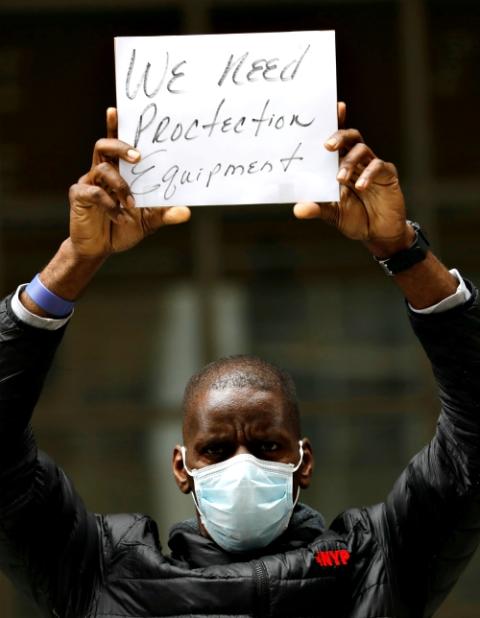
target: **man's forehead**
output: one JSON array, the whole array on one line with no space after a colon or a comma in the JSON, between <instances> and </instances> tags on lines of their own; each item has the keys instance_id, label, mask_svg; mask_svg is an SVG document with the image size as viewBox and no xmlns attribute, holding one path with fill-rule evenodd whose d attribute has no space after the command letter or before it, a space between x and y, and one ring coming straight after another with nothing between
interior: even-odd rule
<instances>
[{"instance_id":1,"label":"man's forehead","mask_svg":"<svg viewBox=\"0 0 480 618\"><path fill-rule=\"evenodd\" d=\"M237 405L242 406L250 404L255 406L276 407L283 405L283 395L281 389L277 388L263 388L252 385L239 386L228 384L219 388L207 386L199 391L199 404L213 409L218 408L227 407L231 405Z\"/></svg>"},{"instance_id":2,"label":"man's forehead","mask_svg":"<svg viewBox=\"0 0 480 618\"><path fill-rule=\"evenodd\" d=\"M275 425L280 426L288 425L289 420L286 411L287 406L283 394L280 389L268 390L250 386L240 387L230 386L223 388L205 388L195 394L185 412L185 429L196 432L200 430L210 430L216 425L223 423L232 423L245 422L259 426Z\"/></svg>"}]
</instances>

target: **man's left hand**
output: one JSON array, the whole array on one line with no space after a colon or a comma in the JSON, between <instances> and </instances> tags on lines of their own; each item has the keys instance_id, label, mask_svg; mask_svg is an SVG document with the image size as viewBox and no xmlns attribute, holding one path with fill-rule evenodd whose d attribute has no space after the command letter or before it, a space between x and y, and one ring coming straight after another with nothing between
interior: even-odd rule
<instances>
[{"instance_id":1,"label":"man's left hand","mask_svg":"<svg viewBox=\"0 0 480 618\"><path fill-rule=\"evenodd\" d=\"M385 257L410 246L414 236L414 230L407 224L404 199L395 166L378 158L364 142L359 130L341 128L329 138L324 147L331 152L339 152L341 157L337 179L341 185L340 201L332 203L297 203L294 208L294 215L302 219L319 218L338 228L340 232L348 238L363 241L371 252L380 257ZM338 103L339 127L344 123L346 108L344 103Z\"/></svg>"}]
</instances>

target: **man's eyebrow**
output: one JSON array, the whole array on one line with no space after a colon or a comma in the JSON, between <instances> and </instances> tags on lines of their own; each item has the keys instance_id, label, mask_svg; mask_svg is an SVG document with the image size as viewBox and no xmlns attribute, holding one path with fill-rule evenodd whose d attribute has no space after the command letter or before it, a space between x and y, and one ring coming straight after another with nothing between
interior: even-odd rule
<instances>
[{"instance_id":1,"label":"man's eyebrow","mask_svg":"<svg viewBox=\"0 0 480 618\"><path fill-rule=\"evenodd\" d=\"M231 442L233 438L232 439L232 434L223 433L221 434L211 432L207 432L203 433L198 432L194 437L193 440L194 445L199 445L215 443L225 442Z\"/></svg>"},{"instance_id":2,"label":"man's eyebrow","mask_svg":"<svg viewBox=\"0 0 480 618\"><path fill-rule=\"evenodd\" d=\"M273 434L286 437L290 436L291 432L289 428L287 423L283 421L271 422L267 422L260 418L257 422L252 423L251 430L252 432L257 433Z\"/></svg>"}]
</instances>

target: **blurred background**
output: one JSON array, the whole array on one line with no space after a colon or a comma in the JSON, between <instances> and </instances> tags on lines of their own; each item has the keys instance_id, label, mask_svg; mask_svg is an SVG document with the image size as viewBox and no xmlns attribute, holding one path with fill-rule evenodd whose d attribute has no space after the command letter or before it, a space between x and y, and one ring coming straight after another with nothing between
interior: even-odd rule
<instances>
[{"instance_id":1,"label":"blurred background","mask_svg":"<svg viewBox=\"0 0 480 618\"><path fill-rule=\"evenodd\" d=\"M171 524L194 513L191 499L178 493L170 474L171 447L180 440L179 401L189 375L209 360L231 353L256 353L290 370L298 386L305 434L311 436L317 457L316 483L302 498L330 519L346 508L381 501L411 456L430 438L439 409L429 367L409 329L400 295L362 248L320 223L294 221L289 205L203 208L195 210L190 224L161 231L133 252L115 257L103 269L77 308L34 419L39 443L66 469L91 510L102 512L141 511L158 520L164 547ZM29 279L44 265L68 231L67 189L89 166L93 142L104 133L104 109L114 103L113 36L325 29L337 30L338 97L348 102L349 124L360 128L366 140L381 157L397 163L408 201L410 217L421 221L438 253L446 263L479 280L480 156L477 142L480 101L480 5L479 1L376 0L0 0L0 286L4 294ZM473 561L437 616L443 618L480 617L480 555ZM0 618L32 618L37 616L0 574Z\"/></svg>"}]
</instances>

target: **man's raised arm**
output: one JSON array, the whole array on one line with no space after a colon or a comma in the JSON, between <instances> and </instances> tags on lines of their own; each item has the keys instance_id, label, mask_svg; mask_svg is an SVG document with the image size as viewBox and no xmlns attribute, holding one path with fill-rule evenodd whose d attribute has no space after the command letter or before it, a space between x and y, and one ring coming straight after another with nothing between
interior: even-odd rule
<instances>
[{"instance_id":1,"label":"man's raised arm","mask_svg":"<svg viewBox=\"0 0 480 618\"><path fill-rule=\"evenodd\" d=\"M340 204L298 203L294 213L300 218L320 218L336 226L346 237L362 241L373 255L384 263L409 303L409 314L414 329L430 359L438 386L442 408L434 438L410 463L395 485L382 508L371 510L372 524L388 561L389 578L395 590L396 616L431 616L452 587L478 545L480 534L480 308L477 290L465 283L457 271L450 271L418 240L416 227L406 220L405 206L395 167L377 158L356 130L339 130L326 144L327 149L340 151L342 155L338 177L342 187ZM340 117L346 109L340 103Z\"/></svg>"},{"instance_id":2,"label":"man's raised arm","mask_svg":"<svg viewBox=\"0 0 480 618\"><path fill-rule=\"evenodd\" d=\"M186 207L136 210L127 185L118 173L118 158L134 162L140 155L129 146L115 139L116 113L112 108L108 113L109 137L96 143L91 170L70 189L70 234L33 284L19 287L16 293L0 303L0 567L15 584L51 615L71 616L84 615L90 603L95 579L99 574L98 532L95 516L86 510L70 481L48 456L38 451L29 423L45 378L71 312L72 302L77 299L103 262L113 253L129 249L163 225L183 222L190 217Z\"/></svg>"}]
</instances>

